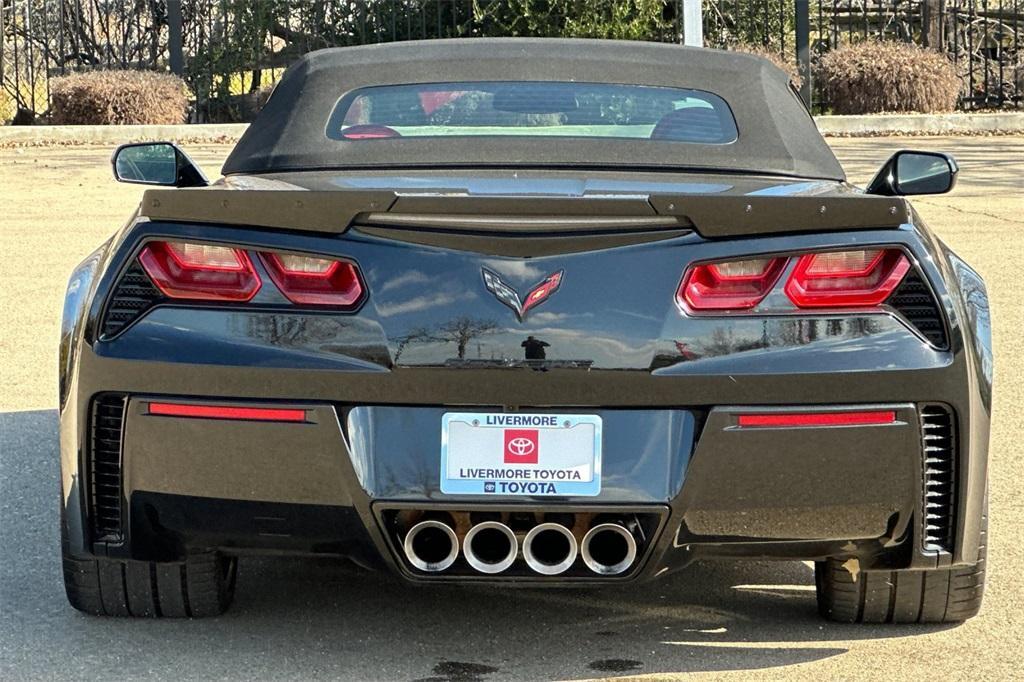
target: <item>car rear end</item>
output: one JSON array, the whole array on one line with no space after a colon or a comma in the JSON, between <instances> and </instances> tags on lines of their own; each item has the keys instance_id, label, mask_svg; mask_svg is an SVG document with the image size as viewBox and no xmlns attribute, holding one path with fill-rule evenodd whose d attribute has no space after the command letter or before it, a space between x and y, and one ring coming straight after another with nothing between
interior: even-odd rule
<instances>
[{"instance_id":1,"label":"car rear end","mask_svg":"<svg viewBox=\"0 0 1024 682\"><path fill-rule=\"evenodd\" d=\"M662 576L702 556L816 560L822 611L839 620L953 620L980 605L991 368L987 299L979 277L940 244L900 196L868 196L853 189L781 73L754 58L634 44L515 41L466 42L315 53L291 69L225 165L225 179L208 188L146 191L136 219L73 275L65 312L61 400L65 547L72 600L97 613L173 608L175 615L222 609L238 554L291 553L342 557L419 582L486 582L537 585L602 585ZM112 606L91 591L97 582L116 597Z\"/></svg>"},{"instance_id":2,"label":"car rear end","mask_svg":"<svg viewBox=\"0 0 1024 682\"><path fill-rule=\"evenodd\" d=\"M420 236L366 213L342 234L149 220L138 221L99 266L79 272L75 284L88 311L82 329L68 330L70 372L63 399L65 493L76 552L142 560L171 560L196 548L329 554L395 570L413 580L513 580L519 582L612 582L662 574L702 555L858 559L863 567L920 568L968 564L976 559L987 428L987 381L971 328L978 308L956 287L958 266L928 234L909 222L892 228L706 239L696 229L646 230L615 228L597 236L622 238L626 244L591 250L592 233L548 245L536 234L491 239L487 252L415 243ZM523 296L555 272L560 285L521 317L487 286L486 271ZM484 522L502 527L479 547L495 543L515 558L499 572L475 564L465 538ZM591 529L608 523L625 529L598 536L612 545L602 562L584 560L583 546ZM543 360L524 357L528 337L548 343ZM550 545L552 571L523 548ZM540 453L511 452L509 440L523 436ZM521 248L546 251L529 258L498 253ZM433 230L453 240L469 230Z\"/></svg>"}]
</instances>

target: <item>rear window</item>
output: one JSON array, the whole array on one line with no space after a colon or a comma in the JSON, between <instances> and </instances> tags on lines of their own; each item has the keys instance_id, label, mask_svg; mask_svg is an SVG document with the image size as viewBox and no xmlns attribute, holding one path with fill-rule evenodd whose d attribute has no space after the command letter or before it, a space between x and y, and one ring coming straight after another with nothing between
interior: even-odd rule
<instances>
[{"instance_id":1,"label":"rear window","mask_svg":"<svg viewBox=\"0 0 1024 682\"><path fill-rule=\"evenodd\" d=\"M459 136L623 138L706 144L727 144L737 140L736 122L726 102L710 92L689 89L609 84L537 81L533 82L464 82L367 87L348 93L337 104L328 124L327 137L342 140L367 140L409 137L448 137Z\"/></svg>"}]
</instances>

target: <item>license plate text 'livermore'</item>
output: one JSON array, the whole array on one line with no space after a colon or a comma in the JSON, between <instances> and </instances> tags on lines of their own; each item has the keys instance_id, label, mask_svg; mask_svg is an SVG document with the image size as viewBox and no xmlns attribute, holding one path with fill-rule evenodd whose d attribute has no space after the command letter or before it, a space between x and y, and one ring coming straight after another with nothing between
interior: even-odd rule
<instances>
[{"instance_id":1,"label":"license plate text 'livermore'","mask_svg":"<svg viewBox=\"0 0 1024 682\"><path fill-rule=\"evenodd\" d=\"M442 466L442 492L460 494L597 495L600 489L601 418L595 415L555 415L464 413L447 413L443 421Z\"/></svg>"}]
</instances>

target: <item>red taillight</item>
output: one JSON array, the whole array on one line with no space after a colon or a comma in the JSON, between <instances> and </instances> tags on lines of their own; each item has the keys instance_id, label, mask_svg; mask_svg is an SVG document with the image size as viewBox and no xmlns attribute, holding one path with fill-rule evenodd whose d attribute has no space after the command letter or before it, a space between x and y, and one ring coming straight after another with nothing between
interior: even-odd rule
<instances>
[{"instance_id":1,"label":"red taillight","mask_svg":"<svg viewBox=\"0 0 1024 682\"><path fill-rule=\"evenodd\" d=\"M245 251L223 246L174 241L148 243L139 256L139 261L158 288L168 297L184 299L230 301L247 301L253 298L262 284Z\"/></svg>"},{"instance_id":2,"label":"red taillight","mask_svg":"<svg viewBox=\"0 0 1024 682\"><path fill-rule=\"evenodd\" d=\"M845 251L809 254L800 257L785 286L786 293L792 302L799 307L830 307L873 306L882 303L898 285L911 266L909 261L901 251L894 249L862 249Z\"/></svg>"},{"instance_id":3,"label":"red taillight","mask_svg":"<svg viewBox=\"0 0 1024 682\"><path fill-rule=\"evenodd\" d=\"M735 261L701 264L693 266L688 270L677 294L677 299L685 308L698 311L713 310L745 310L755 307L770 291L783 271L787 258L761 258Z\"/></svg>"},{"instance_id":4,"label":"red taillight","mask_svg":"<svg viewBox=\"0 0 1024 682\"><path fill-rule=\"evenodd\" d=\"M263 253L262 258L273 281L286 297L294 303L309 305L326 305L354 309L361 301L364 291L357 266L349 261L328 259L289 254Z\"/></svg>"},{"instance_id":5,"label":"red taillight","mask_svg":"<svg viewBox=\"0 0 1024 682\"><path fill-rule=\"evenodd\" d=\"M785 283L785 292L792 303L799 308L873 307L883 303L898 286L912 265L901 250L893 248L871 248L817 253L794 256L796 262ZM688 269L676 297L683 309L696 313L712 311L744 311L756 307L777 284L780 276L790 262L788 257L765 257L742 260L697 264Z\"/></svg>"},{"instance_id":6,"label":"red taillight","mask_svg":"<svg viewBox=\"0 0 1024 682\"><path fill-rule=\"evenodd\" d=\"M150 402L146 413L152 415L181 417L190 418L221 419L232 420L302 422L306 420L306 411L301 409L275 408L266 408L242 406L214 405Z\"/></svg>"},{"instance_id":7,"label":"red taillight","mask_svg":"<svg viewBox=\"0 0 1024 682\"><path fill-rule=\"evenodd\" d=\"M789 427L875 425L890 424L896 422L896 413L892 411L848 411L846 412L782 412L763 414L742 414L737 416L737 424L741 427Z\"/></svg>"}]
</instances>

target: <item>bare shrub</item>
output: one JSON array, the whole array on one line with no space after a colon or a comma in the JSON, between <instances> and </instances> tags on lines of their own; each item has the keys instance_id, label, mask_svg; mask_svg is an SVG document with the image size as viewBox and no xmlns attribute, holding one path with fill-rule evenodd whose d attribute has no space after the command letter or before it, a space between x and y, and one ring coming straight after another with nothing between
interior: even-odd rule
<instances>
[{"instance_id":1,"label":"bare shrub","mask_svg":"<svg viewBox=\"0 0 1024 682\"><path fill-rule=\"evenodd\" d=\"M51 86L51 119L54 124L116 125L121 124L177 124L185 121L188 105L188 93L184 82L176 76L146 71L130 71L111 70L80 73L53 79Z\"/></svg>"},{"instance_id":2,"label":"bare shrub","mask_svg":"<svg viewBox=\"0 0 1024 682\"><path fill-rule=\"evenodd\" d=\"M821 60L819 76L827 87L832 109L836 114L864 114L886 112L904 112L937 113L953 111L962 85L954 66L946 57L935 51L903 43L870 41L851 46L842 47L825 55Z\"/></svg>"},{"instance_id":3,"label":"bare shrub","mask_svg":"<svg viewBox=\"0 0 1024 682\"><path fill-rule=\"evenodd\" d=\"M796 62L795 55L792 59L784 58L778 51L759 45L747 43L740 43L729 48L730 50L753 55L766 59L779 68L788 75L790 80L798 90L803 82Z\"/></svg>"}]
</instances>

